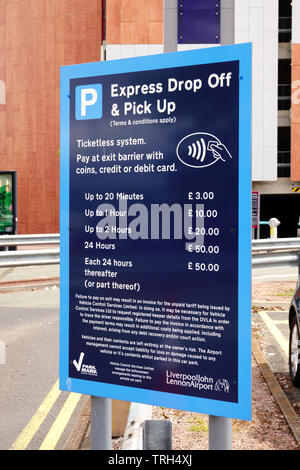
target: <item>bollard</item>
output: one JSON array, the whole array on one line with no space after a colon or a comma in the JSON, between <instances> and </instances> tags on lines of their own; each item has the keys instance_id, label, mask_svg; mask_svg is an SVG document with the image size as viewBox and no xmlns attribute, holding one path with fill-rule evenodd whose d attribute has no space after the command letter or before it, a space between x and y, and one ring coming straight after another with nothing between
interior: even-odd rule
<instances>
[{"instance_id":1,"label":"bollard","mask_svg":"<svg viewBox=\"0 0 300 470\"><path fill-rule=\"evenodd\" d=\"M269 220L270 232L270 238L275 239L277 239L277 227L279 226L281 222L276 218L272 218Z\"/></svg>"}]
</instances>

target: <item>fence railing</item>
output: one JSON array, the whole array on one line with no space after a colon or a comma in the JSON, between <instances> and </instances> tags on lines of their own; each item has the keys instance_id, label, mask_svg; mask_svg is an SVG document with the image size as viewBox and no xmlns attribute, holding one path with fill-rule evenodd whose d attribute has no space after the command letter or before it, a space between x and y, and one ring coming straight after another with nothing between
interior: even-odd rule
<instances>
[{"instance_id":1,"label":"fence railing","mask_svg":"<svg viewBox=\"0 0 300 470\"><path fill-rule=\"evenodd\" d=\"M0 247L20 246L29 245L33 245L54 244L59 245L60 241L60 234L30 234L28 235L4 235L0 236Z\"/></svg>"},{"instance_id":2,"label":"fence railing","mask_svg":"<svg viewBox=\"0 0 300 470\"><path fill-rule=\"evenodd\" d=\"M280 238L276 239L252 240L252 268L263 267L290 266L295 266L299 264L300 238ZM0 267L9 267L60 264L60 247L48 249L43 250L37 249L30 249L10 251L0 251ZM13 235L0 237L0 247L22 246L45 245L49 245L54 244L59 246L59 234L50 234L45 235Z\"/></svg>"},{"instance_id":3,"label":"fence railing","mask_svg":"<svg viewBox=\"0 0 300 470\"><path fill-rule=\"evenodd\" d=\"M252 267L255 268L280 267L283 266L297 266L299 262L299 255L297 252L293 253L276 253L273 252L268 254L264 253L256 253L252 258Z\"/></svg>"},{"instance_id":4,"label":"fence railing","mask_svg":"<svg viewBox=\"0 0 300 470\"><path fill-rule=\"evenodd\" d=\"M35 250L26 250L6 251L0 252L0 267L11 267L32 266L43 265L60 264L60 249Z\"/></svg>"},{"instance_id":5,"label":"fence railing","mask_svg":"<svg viewBox=\"0 0 300 470\"><path fill-rule=\"evenodd\" d=\"M300 238L279 238L273 239L252 240L252 267L255 268L278 267L283 266L295 266L299 265Z\"/></svg>"},{"instance_id":6,"label":"fence railing","mask_svg":"<svg viewBox=\"0 0 300 470\"><path fill-rule=\"evenodd\" d=\"M0 252L0 267L10 267L43 265L58 264L60 263L60 251L59 247L60 241L60 235L56 233L57 234L40 234L18 235L4 235L0 236L0 249L5 250ZM47 245L47 249L30 249L36 246L41 246L43 245ZM12 247L21 247L21 249L13 251L7 251ZM55 245L58 247L49 249L49 245ZM27 249L22 249L22 248L27 247Z\"/></svg>"}]
</instances>

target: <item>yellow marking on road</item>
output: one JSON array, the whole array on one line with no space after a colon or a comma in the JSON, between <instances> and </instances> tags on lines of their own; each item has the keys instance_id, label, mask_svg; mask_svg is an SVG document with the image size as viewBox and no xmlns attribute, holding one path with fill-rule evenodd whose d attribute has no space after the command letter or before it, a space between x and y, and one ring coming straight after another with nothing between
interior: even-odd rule
<instances>
[{"instance_id":1,"label":"yellow marking on road","mask_svg":"<svg viewBox=\"0 0 300 470\"><path fill-rule=\"evenodd\" d=\"M70 393L65 403L46 436L40 447L40 450L54 450L71 417L81 397L81 394L74 393Z\"/></svg>"},{"instance_id":2,"label":"yellow marking on road","mask_svg":"<svg viewBox=\"0 0 300 470\"><path fill-rule=\"evenodd\" d=\"M273 320L274 324L279 325L288 325L288 324L287 320Z\"/></svg>"},{"instance_id":3,"label":"yellow marking on road","mask_svg":"<svg viewBox=\"0 0 300 470\"><path fill-rule=\"evenodd\" d=\"M266 312L261 311L259 314L271 333L274 337L278 343L285 355L288 356L289 345L288 341L283 335L279 329L275 324L275 323Z\"/></svg>"},{"instance_id":4,"label":"yellow marking on road","mask_svg":"<svg viewBox=\"0 0 300 470\"><path fill-rule=\"evenodd\" d=\"M59 381L57 380L41 404L34 415L26 426L22 431L10 448L10 450L25 450L39 429L60 394L59 385Z\"/></svg>"}]
</instances>

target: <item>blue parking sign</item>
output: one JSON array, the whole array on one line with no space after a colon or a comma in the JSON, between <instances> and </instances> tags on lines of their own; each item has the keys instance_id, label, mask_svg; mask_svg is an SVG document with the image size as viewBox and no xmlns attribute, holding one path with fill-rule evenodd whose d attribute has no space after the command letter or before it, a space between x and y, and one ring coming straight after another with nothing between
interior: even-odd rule
<instances>
[{"instance_id":1,"label":"blue parking sign","mask_svg":"<svg viewBox=\"0 0 300 470\"><path fill-rule=\"evenodd\" d=\"M60 386L63 390L241 419L251 419L251 49L251 44L236 45L128 59L61 67L61 239Z\"/></svg>"}]
</instances>

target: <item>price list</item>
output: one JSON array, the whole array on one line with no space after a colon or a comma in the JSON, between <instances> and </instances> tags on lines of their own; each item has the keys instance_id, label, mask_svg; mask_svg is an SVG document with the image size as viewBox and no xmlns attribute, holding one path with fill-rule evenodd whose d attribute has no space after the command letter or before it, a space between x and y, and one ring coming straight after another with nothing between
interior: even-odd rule
<instances>
[{"instance_id":1,"label":"price list","mask_svg":"<svg viewBox=\"0 0 300 470\"><path fill-rule=\"evenodd\" d=\"M239 126L240 72L238 60L123 72L70 79L69 190L68 196L69 220L67 235L69 259L68 280L69 318L68 378L119 387L162 393L169 397L181 396L237 404L239 399L239 315L238 311L239 241L239 182L240 160Z\"/></svg>"}]
</instances>

